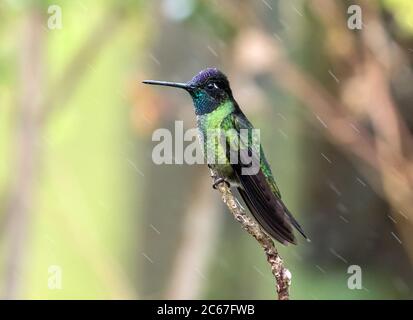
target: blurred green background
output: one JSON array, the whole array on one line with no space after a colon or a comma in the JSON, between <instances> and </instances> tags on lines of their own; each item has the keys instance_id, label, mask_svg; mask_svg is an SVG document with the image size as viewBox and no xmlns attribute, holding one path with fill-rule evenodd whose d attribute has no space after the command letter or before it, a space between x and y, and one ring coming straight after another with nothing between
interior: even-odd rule
<instances>
[{"instance_id":1,"label":"blurred green background","mask_svg":"<svg viewBox=\"0 0 413 320\"><path fill-rule=\"evenodd\" d=\"M261 139L285 201L313 242L300 241L298 246L278 247L292 275L291 299L404 299L413 297L413 228L413 159L412 118L413 4L412 0L352 1L316 0L252 0L248 1L164 0L155 1L73 0L0 0L0 286L2 298L45 299L200 299L275 299L274 281L261 248L232 218L211 185L206 165L155 165L152 160L152 132L158 128L174 128L174 121L183 119L186 130L195 126L191 99L182 92L141 85L143 78L185 82L202 69L215 65L229 76L235 97L254 125L261 130ZM348 26L348 7L356 3L361 7L363 29L351 30ZM349 289L347 284L350 265L359 265L362 271L362 289ZM61 13L61 25L56 24L56 12Z\"/></svg>"}]
</instances>

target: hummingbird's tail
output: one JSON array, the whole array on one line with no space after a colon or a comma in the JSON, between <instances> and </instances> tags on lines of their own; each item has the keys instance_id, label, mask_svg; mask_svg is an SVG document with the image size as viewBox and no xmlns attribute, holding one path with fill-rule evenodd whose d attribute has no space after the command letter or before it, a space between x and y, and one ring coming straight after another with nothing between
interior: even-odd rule
<instances>
[{"instance_id":1,"label":"hummingbird's tail","mask_svg":"<svg viewBox=\"0 0 413 320\"><path fill-rule=\"evenodd\" d=\"M308 239L301 227L286 207L280 198L275 195L269 186L261 170L257 175L237 175L241 185L238 190L248 208L255 219L268 234L276 240L285 245L289 243L296 244L296 240L293 231L294 226L308 241Z\"/></svg>"},{"instance_id":2,"label":"hummingbird's tail","mask_svg":"<svg viewBox=\"0 0 413 320\"><path fill-rule=\"evenodd\" d=\"M290 219L290 221L292 224L301 235L309 242L311 242L310 238L308 238L306 234L304 232L302 227L301 226L293 216L291 213L282 201L283 200L279 199L284 209L284 211L288 216Z\"/></svg>"},{"instance_id":3,"label":"hummingbird's tail","mask_svg":"<svg viewBox=\"0 0 413 320\"><path fill-rule=\"evenodd\" d=\"M289 243L296 244L296 240L294 235L290 224L281 222L277 217L285 216L284 210L280 210L276 213L269 210L262 205L252 199L242 188L238 188L238 190L249 210L255 219L264 230L267 233L273 238L286 246Z\"/></svg>"}]
</instances>

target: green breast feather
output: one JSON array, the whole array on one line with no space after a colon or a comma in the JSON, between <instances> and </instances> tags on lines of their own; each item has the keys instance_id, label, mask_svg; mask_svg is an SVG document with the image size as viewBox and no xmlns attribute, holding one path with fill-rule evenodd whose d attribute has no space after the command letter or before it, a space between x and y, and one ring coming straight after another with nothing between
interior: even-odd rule
<instances>
[{"instance_id":1,"label":"green breast feather","mask_svg":"<svg viewBox=\"0 0 413 320\"><path fill-rule=\"evenodd\" d=\"M270 166L266 159L262 148L259 141L257 136L253 134L248 134L248 142L243 142L239 134L241 129L247 129L250 133L253 128L252 124L242 115L243 117L239 116L234 112L235 108L231 101L223 102L216 110L208 114L198 116L198 125L200 132L200 139L204 146L205 155L208 153L214 156L216 161L227 166L230 164L226 151L226 145L223 145L219 139L205 139L212 134L218 132L220 130L225 133L227 141L231 142L230 144L234 141L239 141L239 146L236 146L241 149L259 145L260 161L260 168L267 180L272 190L277 197L281 198L280 192L273 177ZM206 160L210 163L210 159Z\"/></svg>"},{"instance_id":2,"label":"green breast feather","mask_svg":"<svg viewBox=\"0 0 413 320\"><path fill-rule=\"evenodd\" d=\"M220 133L228 130L222 127L222 124L225 118L229 115L234 111L234 105L229 101L223 103L212 112L210 113L198 116L198 127L200 131L200 140L204 147L204 153L208 163L212 163L225 165L229 166L229 162L226 156L225 148L220 142ZM213 159L210 157L214 157Z\"/></svg>"}]
</instances>

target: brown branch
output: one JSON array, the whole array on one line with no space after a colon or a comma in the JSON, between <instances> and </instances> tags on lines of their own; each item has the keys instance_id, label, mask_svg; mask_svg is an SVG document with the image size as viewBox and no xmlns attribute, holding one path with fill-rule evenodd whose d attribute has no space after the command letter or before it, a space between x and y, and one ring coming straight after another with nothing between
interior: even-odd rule
<instances>
[{"instance_id":1,"label":"brown branch","mask_svg":"<svg viewBox=\"0 0 413 320\"><path fill-rule=\"evenodd\" d=\"M234 217L242 226L242 228L255 238L264 250L267 260L271 267L272 274L274 275L276 282L276 289L279 300L289 300L289 288L291 284L291 274L289 270L284 267L283 260L276 249L273 241L261 228L254 220L245 213L245 211L238 202L225 182L223 182L217 185L217 190L221 192L223 202L225 203ZM211 176L214 180L217 176L217 174L211 170Z\"/></svg>"}]
</instances>

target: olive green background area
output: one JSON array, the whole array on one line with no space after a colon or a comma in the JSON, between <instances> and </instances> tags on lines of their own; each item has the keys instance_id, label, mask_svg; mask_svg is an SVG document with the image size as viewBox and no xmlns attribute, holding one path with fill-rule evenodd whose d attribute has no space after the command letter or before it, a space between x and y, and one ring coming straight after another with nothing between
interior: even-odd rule
<instances>
[{"instance_id":1,"label":"olive green background area","mask_svg":"<svg viewBox=\"0 0 413 320\"><path fill-rule=\"evenodd\" d=\"M278 247L292 275L291 299L404 299L413 297L412 263L409 254L413 249L397 228L406 221L391 215L395 208L368 178L375 173L340 145L332 143L328 131L318 119L324 119L324 114L316 114L296 95L275 81L267 66L275 65L281 47L286 57L340 101L347 103L340 91L354 66L343 58L347 54L344 35L353 37L356 49L360 49L361 30L348 30L346 22L349 2L333 5L334 1L223 1L188 0L130 1L98 0L48 1L0 0L0 297L12 299L272 299L276 297L274 281L261 248L232 218L211 185L206 165L156 165L152 160L152 133L158 128L174 129L174 120L183 120L185 129L195 127L195 117L189 96L178 90L145 86L140 81L147 79L186 81L204 67L215 66L228 74L236 99L255 127L261 129L261 140L284 200L312 240L309 244L300 237L298 246ZM413 90L404 80L411 72L413 52L413 6L410 0L367 1L383 28L380 32L391 39L383 48L396 44L401 53L396 61L406 73L395 75L388 82L402 118L410 129L413 124L411 105ZM361 266L363 289L350 290L347 285L350 265ZM62 28L49 29L51 4L61 7ZM368 121L363 121L363 110L351 110L371 133ZM56 272L61 274L61 287L53 290ZM328 16L343 18L341 26ZM353 98L359 97L359 90L354 90ZM283 75L274 73L282 83Z\"/></svg>"}]
</instances>

